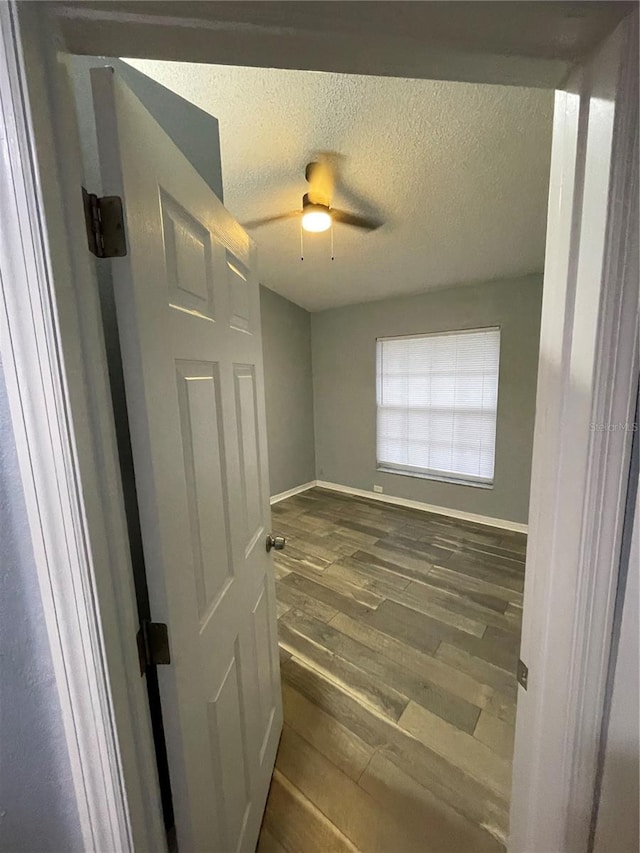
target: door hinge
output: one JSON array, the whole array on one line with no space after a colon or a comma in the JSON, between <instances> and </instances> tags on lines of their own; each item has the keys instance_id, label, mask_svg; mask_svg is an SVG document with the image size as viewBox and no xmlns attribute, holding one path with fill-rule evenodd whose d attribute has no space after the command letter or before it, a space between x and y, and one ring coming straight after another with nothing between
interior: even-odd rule
<instances>
[{"instance_id":1,"label":"door hinge","mask_svg":"<svg viewBox=\"0 0 640 853\"><path fill-rule=\"evenodd\" d=\"M522 686L524 690L527 690L528 684L528 668L520 658L517 665L517 679L518 683Z\"/></svg>"},{"instance_id":2,"label":"door hinge","mask_svg":"<svg viewBox=\"0 0 640 853\"><path fill-rule=\"evenodd\" d=\"M127 253L122 200L119 196L106 196L100 197L87 191L82 187L88 245L90 251L99 258L124 257Z\"/></svg>"},{"instance_id":3,"label":"door hinge","mask_svg":"<svg viewBox=\"0 0 640 853\"><path fill-rule=\"evenodd\" d=\"M168 635L168 629L166 624L143 620L136 637L139 657L141 675L143 675L149 666L166 665L171 663Z\"/></svg>"}]
</instances>

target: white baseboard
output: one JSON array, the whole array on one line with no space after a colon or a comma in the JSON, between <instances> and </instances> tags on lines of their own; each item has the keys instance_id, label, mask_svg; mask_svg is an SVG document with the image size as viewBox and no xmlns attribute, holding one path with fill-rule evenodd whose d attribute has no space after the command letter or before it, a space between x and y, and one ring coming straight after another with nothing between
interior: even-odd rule
<instances>
[{"instance_id":1,"label":"white baseboard","mask_svg":"<svg viewBox=\"0 0 640 853\"><path fill-rule=\"evenodd\" d=\"M314 480L301 485L272 496L270 498L270 504L273 505L281 501L312 488L317 485L317 481Z\"/></svg>"},{"instance_id":2,"label":"white baseboard","mask_svg":"<svg viewBox=\"0 0 640 853\"><path fill-rule=\"evenodd\" d=\"M526 534L528 530L528 524L481 515L434 505L381 493L356 488L319 480L314 480L270 497L271 505L308 490L316 486L325 489L370 499L381 502L446 516L484 525Z\"/></svg>"},{"instance_id":3,"label":"white baseboard","mask_svg":"<svg viewBox=\"0 0 640 853\"><path fill-rule=\"evenodd\" d=\"M523 523L500 519L438 506L385 494L350 487L320 480L303 488L309 488L313 485L330 490L367 498L373 500L455 518L475 523L522 533L528 533L528 525ZM301 486L300 491L304 490Z\"/></svg>"}]
</instances>

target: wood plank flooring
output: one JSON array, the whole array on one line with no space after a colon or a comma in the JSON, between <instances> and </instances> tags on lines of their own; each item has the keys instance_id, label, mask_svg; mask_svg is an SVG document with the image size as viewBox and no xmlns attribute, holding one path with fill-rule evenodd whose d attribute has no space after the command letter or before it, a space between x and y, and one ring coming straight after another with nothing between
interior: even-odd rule
<instances>
[{"instance_id":1,"label":"wood plank flooring","mask_svg":"<svg viewBox=\"0 0 640 853\"><path fill-rule=\"evenodd\" d=\"M315 488L272 507L274 533L288 537L285 551L274 553L285 724L258 846L258 852L319 853L357 851L371 853L502 853L506 843L516 695L515 671L520 639L526 536Z\"/></svg>"}]
</instances>

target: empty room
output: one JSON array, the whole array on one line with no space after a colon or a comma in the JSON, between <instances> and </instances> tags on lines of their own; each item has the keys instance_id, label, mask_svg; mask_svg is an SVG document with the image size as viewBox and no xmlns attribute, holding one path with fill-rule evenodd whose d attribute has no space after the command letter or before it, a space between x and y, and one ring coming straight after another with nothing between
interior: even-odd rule
<instances>
[{"instance_id":1,"label":"empty room","mask_svg":"<svg viewBox=\"0 0 640 853\"><path fill-rule=\"evenodd\" d=\"M208 141L208 158L225 205L257 245L272 535L284 723L261 836L261 847L301 851L318 849L418 851L427 842L438 850L502 850L507 834L539 339L553 100L549 91L511 87L129 60L118 68L138 87L140 71L202 111L200 121L217 121L218 139Z\"/></svg>"},{"instance_id":2,"label":"empty room","mask_svg":"<svg viewBox=\"0 0 640 853\"><path fill-rule=\"evenodd\" d=\"M634 645L638 481L637 11L633 3L138 2L134 0L36 3L0 3L0 291L1 522L10 606L3 618L2 849L10 853L165 851L169 853L539 853L633 851L637 843L637 649Z\"/></svg>"}]
</instances>

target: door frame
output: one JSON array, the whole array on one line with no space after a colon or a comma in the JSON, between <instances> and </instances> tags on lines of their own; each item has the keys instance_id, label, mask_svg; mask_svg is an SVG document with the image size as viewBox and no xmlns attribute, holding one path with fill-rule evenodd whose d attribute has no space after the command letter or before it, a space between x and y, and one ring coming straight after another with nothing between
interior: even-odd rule
<instances>
[{"instance_id":1,"label":"door frame","mask_svg":"<svg viewBox=\"0 0 640 853\"><path fill-rule=\"evenodd\" d=\"M521 658L529 668L528 691L519 687L511 805L510 851L587 851L594 800L598 753L607 681L638 385L638 19L635 13L628 26L619 26L583 67L574 70L563 90L556 92L531 490Z\"/></svg>"},{"instance_id":2,"label":"door frame","mask_svg":"<svg viewBox=\"0 0 640 853\"><path fill-rule=\"evenodd\" d=\"M85 851L165 850L166 845L147 695L140 673L136 639L138 620L101 320L95 267L86 249L86 231L78 195L81 180L79 140L73 135L75 118L64 112L73 106L58 61L64 51L34 4L0 3L0 239L0 348L35 558L82 835Z\"/></svg>"},{"instance_id":3,"label":"door frame","mask_svg":"<svg viewBox=\"0 0 640 853\"><path fill-rule=\"evenodd\" d=\"M86 850L165 849L157 780L146 696L137 666L135 604L94 268L83 247L84 224L76 197L81 180L78 142L63 132L73 125L63 69L65 46L43 4L0 3L0 117L8 131L0 136L0 216L7 225L0 238L3 301L0 306L0 346L63 717ZM603 61L609 62L609 77L632 122L613 127L604 112L588 131L586 153L577 146L583 116L576 112L576 94L590 82L579 70L557 94L542 334L549 360L540 364L535 444L523 652L530 669L530 691L519 695L510 850L584 849L581 826L593 807L596 737L602 713L621 532L621 504L629 463L629 435L583 431L584 423L623 423L632 410L634 391L628 380L638 370L637 319L637 268L633 279L633 199L637 192L637 92L632 82L637 60L637 14L623 22ZM614 133L612 191L609 195L603 169L588 171L608 129ZM555 718L549 711L560 694L568 711ZM553 743L560 749L543 755L539 743ZM603 222L607 222L606 242L597 238ZM594 175L584 188L573 178ZM560 648L549 645L558 635L567 641ZM117 40L104 53L118 56ZM553 569L568 564L573 570L564 574ZM184 25L164 18L164 27ZM104 27L105 12L94 26Z\"/></svg>"}]
</instances>

